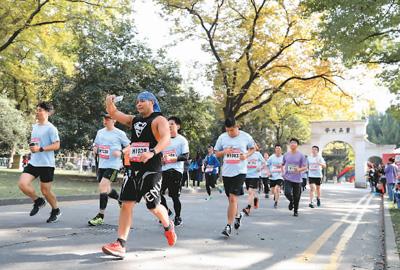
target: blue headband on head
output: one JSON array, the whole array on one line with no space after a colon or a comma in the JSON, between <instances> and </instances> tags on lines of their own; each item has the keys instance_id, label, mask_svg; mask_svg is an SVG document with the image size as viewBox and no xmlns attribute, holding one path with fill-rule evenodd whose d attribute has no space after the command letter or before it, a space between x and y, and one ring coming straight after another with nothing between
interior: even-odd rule
<instances>
[{"instance_id":1,"label":"blue headband on head","mask_svg":"<svg viewBox=\"0 0 400 270\"><path fill-rule=\"evenodd\" d=\"M139 93L137 97L137 100L146 100L153 101L153 108L154 112L161 112L161 111L157 98L156 99L155 95L148 91L144 91L144 92Z\"/></svg>"}]
</instances>

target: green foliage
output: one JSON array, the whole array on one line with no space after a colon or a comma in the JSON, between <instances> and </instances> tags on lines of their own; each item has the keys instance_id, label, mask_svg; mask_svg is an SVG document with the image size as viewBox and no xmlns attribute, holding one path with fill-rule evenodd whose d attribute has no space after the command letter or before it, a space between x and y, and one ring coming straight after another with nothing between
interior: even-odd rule
<instances>
[{"instance_id":1,"label":"green foliage","mask_svg":"<svg viewBox=\"0 0 400 270\"><path fill-rule=\"evenodd\" d=\"M15 108L16 104L15 101L8 99L4 95L0 95L0 150L0 154L5 154L10 152L11 150L19 145L25 145L26 147L29 126L27 121L21 112Z\"/></svg>"},{"instance_id":2,"label":"green foliage","mask_svg":"<svg viewBox=\"0 0 400 270\"><path fill-rule=\"evenodd\" d=\"M354 166L355 162L355 155L354 151L350 145L346 143L339 141L334 141L325 146L322 153L327 165L326 170L326 175L328 179L332 179L333 176L337 176L345 167L350 166Z\"/></svg>"},{"instance_id":3,"label":"green foliage","mask_svg":"<svg viewBox=\"0 0 400 270\"><path fill-rule=\"evenodd\" d=\"M368 139L372 142L378 144L393 144L400 148L400 121L396 119L392 116L390 112L386 112L385 114L379 114L377 113L369 116L368 121L367 129Z\"/></svg>"},{"instance_id":4,"label":"green foliage","mask_svg":"<svg viewBox=\"0 0 400 270\"><path fill-rule=\"evenodd\" d=\"M398 1L386 0L333 0L329 1L309 0L302 1L307 8L308 12L316 12L321 14L322 20L320 32L316 33L323 42L324 46L321 52L326 56L341 56L348 65L352 65L360 63L375 64L384 64L384 72L380 74L383 82L390 86L391 90L397 93L400 89L399 65L400 61L400 4Z\"/></svg>"}]
</instances>

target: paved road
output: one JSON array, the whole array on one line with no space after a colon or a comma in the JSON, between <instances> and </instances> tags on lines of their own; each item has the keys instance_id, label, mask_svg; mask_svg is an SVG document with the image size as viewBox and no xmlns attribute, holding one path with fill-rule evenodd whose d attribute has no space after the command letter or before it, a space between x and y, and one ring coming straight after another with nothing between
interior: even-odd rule
<instances>
[{"instance_id":1,"label":"paved road","mask_svg":"<svg viewBox=\"0 0 400 270\"><path fill-rule=\"evenodd\" d=\"M272 200L263 198L259 209L252 212L251 216L245 218L242 227L229 239L224 239L220 234L225 224L226 206L226 197L216 193L212 201L205 201L204 193L182 194L184 226L177 229L178 243L174 248L168 247L160 226L147 211L143 203L135 209L135 220L128 244L128 253L125 260L119 261L103 255L100 248L105 243L116 239L116 227L118 215L118 205L112 201L107 210L106 225L100 227L90 228L86 226L87 220L95 215L98 202L93 200L89 201L61 202L63 214L61 221L55 224L45 224L50 208L42 209L36 217L29 217L30 205L0 206L0 268L12 270L17 269L41 270L52 269L120 269L271 269L380 269L381 251L379 217L379 198L372 196L364 189L355 189L349 184L341 185L325 184L323 188L322 207L317 209L308 208L307 192L303 194L298 217L293 217L287 209L286 199L282 198L279 209L272 209ZM242 197L240 203L245 207L245 197Z\"/></svg>"}]
</instances>

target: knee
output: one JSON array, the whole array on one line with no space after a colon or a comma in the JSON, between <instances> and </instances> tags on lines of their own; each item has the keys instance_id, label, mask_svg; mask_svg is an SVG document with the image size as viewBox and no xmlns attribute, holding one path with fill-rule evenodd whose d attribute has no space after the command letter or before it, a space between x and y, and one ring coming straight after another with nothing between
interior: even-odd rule
<instances>
[{"instance_id":1,"label":"knee","mask_svg":"<svg viewBox=\"0 0 400 270\"><path fill-rule=\"evenodd\" d=\"M41 192L43 195L43 196L47 197L46 196L50 195L51 191L50 193L50 188L46 186L42 186L40 187L41 191Z\"/></svg>"},{"instance_id":2,"label":"knee","mask_svg":"<svg viewBox=\"0 0 400 270\"><path fill-rule=\"evenodd\" d=\"M18 186L20 190L24 190L25 189L27 185L26 181L25 181L21 179L18 181Z\"/></svg>"},{"instance_id":3,"label":"knee","mask_svg":"<svg viewBox=\"0 0 400 270\"><path fill-rule=\"evenodd\" d=\"M237 203L237 197L231 194L230 193L229 199L229 203Z\"/></svg>"}]
</instances>

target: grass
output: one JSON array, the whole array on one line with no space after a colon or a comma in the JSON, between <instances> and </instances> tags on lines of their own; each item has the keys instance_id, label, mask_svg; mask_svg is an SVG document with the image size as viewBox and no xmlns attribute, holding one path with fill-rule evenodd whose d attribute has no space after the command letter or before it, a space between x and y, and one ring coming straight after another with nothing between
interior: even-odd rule
<instances>
[{"instance_id":1,"label":"grass","mask_svg":"<svg viewBox=\"0 0 400 270\"><path fill-rule=\"evenodd\" d=\"M390 207L390 212L393 225L395 234L395 238L398 252L400 253L400 209L398 209L394 207Z\"/></svg>"},{"instance_id":2,"label":"grass","mask_svg":"<svg viewBox=\"0 0 400 270\"><path fill-rule=\"evenodd\" d=\"M76 172L66 171L60 171L56 170L55 174L55 178L53 182L53 189L54 193L58 196L81 195L85 195L98 194L98 184L95 178L94 174L80 174ZM0 169L0 199L4 199L27 198L18 188L17 184L21 171L17 170L7 169ZM37 192L40 193L39 182L38 180L34 180L33 184ZM113 184L119 189L121 184L118 183Z\"/></svg>"}]
</instances>

